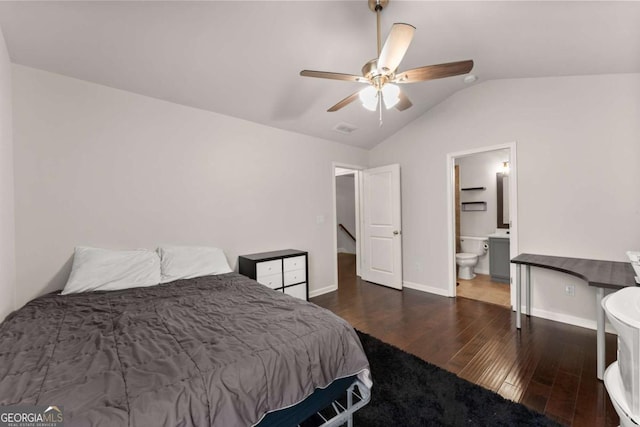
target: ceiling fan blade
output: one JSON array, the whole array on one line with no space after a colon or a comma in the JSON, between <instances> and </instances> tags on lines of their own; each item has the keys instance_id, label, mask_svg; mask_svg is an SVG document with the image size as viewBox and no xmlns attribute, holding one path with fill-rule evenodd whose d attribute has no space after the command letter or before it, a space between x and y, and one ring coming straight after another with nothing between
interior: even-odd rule
<instances>
[{"instance_id":1,"label":"ceiling fan blade","mask_svg":"<svg viewBox=\"0 0 640 427\"><path fill-rule=\"evenodd\" d=\"M467 60L465 61L461 61L449 63L425 66L398 73L393 81L395 83L410 83L436 79L465 74L471 71L474 64L473 60Z\"/></svg>"},{"instance_id":2,"label":"ceiling fan blade","mask_svg":"<svg viewBox=\"0 0 640 427\"><path fill-rule=\"evenodd\" d=\"M400 100L399 101L395 106L396 110L403 111L409 108L413 105L412 103L407 96L403 91L400 91L399 96Z\"/></svg>"},{"instance_id":3,"label":"ceiling fan blade","mask_svg":"<svg viewBox=\"0 0 640 427\"><path fill-rule=\"evenodd\" d=\"M337 73L320 71L308 70L302 70L300 73L301 76L320 78L330 79L337 80L359 82L368 82L368 80L361 76L351 75L349 74Z\"/></svg>"},{"instance_id":4,"label":"ceiling fan blade","mask_svg":"<svg viewBox=\"0 0 640 427\"><path fill-rule=\"evenodd\" d=\"M337 103L326 111L329 112L334 112L339 110L351 103L357 99L359 95L359 91L350 95Z\"/></svg>"},{"instance_id":5,"label":"ceiling fan blade","mask_svg":"<svg viewBox=\"0 0 640 427\"><path fill-rule=\"evenodd\" d=\"M412 25L401 23L395 23L392 27L391 31L382 48L377 63L378 69L385 71L385 69L392 73L397 69L405 54L412 40L415 29Z\"/></svg>"}]
</instances>

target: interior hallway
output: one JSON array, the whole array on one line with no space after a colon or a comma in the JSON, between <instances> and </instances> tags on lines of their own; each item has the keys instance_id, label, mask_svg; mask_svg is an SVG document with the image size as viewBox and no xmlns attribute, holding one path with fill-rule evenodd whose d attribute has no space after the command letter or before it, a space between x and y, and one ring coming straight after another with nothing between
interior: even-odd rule
<instances>
[{"instance_id":1,"label":"interior hallway","mask_svg":"<svg viewBox=\"0 0 640 427\"><path fill-rule=\"evenodd\" d=\"M464 298L447 298L409 289L399 291L363 281L355 276L355 256L341 253L339 259L339 290L313 298L312 302L331 310L348 321L356 328L398 347L470 381L497 392L507 398L523 404L565 425L611 427L618 425L619 420L610 402L603 383L596 379L596 336L595 331L533 317L523 317L522 332L515 329L515 314L505 307ZM614 335L607 334L607 366L615 359L616 340Z\"/></svg>"}]
</instances>

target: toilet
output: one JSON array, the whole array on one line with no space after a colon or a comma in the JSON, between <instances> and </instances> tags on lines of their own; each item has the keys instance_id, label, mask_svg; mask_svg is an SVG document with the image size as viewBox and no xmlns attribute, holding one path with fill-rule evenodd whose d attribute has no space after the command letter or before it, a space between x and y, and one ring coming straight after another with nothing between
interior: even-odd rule
<instances>
[{"instance_id":1,"label":"toilet","mask_svg":"<svg viewBox=\"0 0 640 427\"><path fill-rule=\"evenodd\" d=\"M456 263L458 266L458 278L468 280L472 280L475 276L474 269L478 262L478 257L486 254L488 249L488 238L486 237L460 236L462 253L456 253Z\"/></svg>"}]
</instances>

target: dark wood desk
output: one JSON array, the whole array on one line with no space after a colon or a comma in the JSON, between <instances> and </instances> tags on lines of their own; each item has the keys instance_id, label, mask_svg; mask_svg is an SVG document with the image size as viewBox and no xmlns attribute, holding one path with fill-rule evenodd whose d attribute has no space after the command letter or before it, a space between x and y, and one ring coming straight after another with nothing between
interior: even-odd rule
<instances>
[{"instance_id":1,"label":"dark wood desk","mask_svg":"<svg viewBox=\"0 0 640 427\"><path fill-rule=\"evenodd\" d=\"M516 265L516 328L521 329L521 266L525 265L526 311L527 316L531 314L531 293L530 266L558 271L575 276L587 282L589 286L596 287L597 339L597 377L602 381L605 368L605 313L601 304L605 288L616 290L629 286L636 286L634 270L629 262L620 262L528 254L519 255L510 261Z\"/></svg>"}]
</instances>

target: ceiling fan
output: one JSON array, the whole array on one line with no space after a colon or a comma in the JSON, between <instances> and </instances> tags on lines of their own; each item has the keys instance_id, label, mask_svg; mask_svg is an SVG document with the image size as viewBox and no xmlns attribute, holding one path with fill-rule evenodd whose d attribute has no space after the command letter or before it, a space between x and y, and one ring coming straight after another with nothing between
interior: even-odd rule
<instances>
[{"instance_id":1,"label":"ceiling fan","mask_svg":"<svg viewBox=\"0 0 640 427\"><path fill-rule=\"evenodd\" d=\"M383 46L381 48L380 21L380 13L388 4L389 0L368 0L369 8L376 13L377 27L377 51L378 57L367 62L362 68L362 76L322 71L304 70L300 72L301 76L366 83L367 87L348 96L331 107L326 111L334 112L339 110L358 99L362 102L363 106L372 111L380 110L380 121L382 125L382 103L388 109L395 107L398 111L403 111L411 107L412 103L397 84L402 84L418 82L465 74L471 71L473 64L472 60L461 61L420 67L400 72L396 71L412 40L415 29L412 25L404 23L394 23Z\"/></svg>"}]
</instances>

